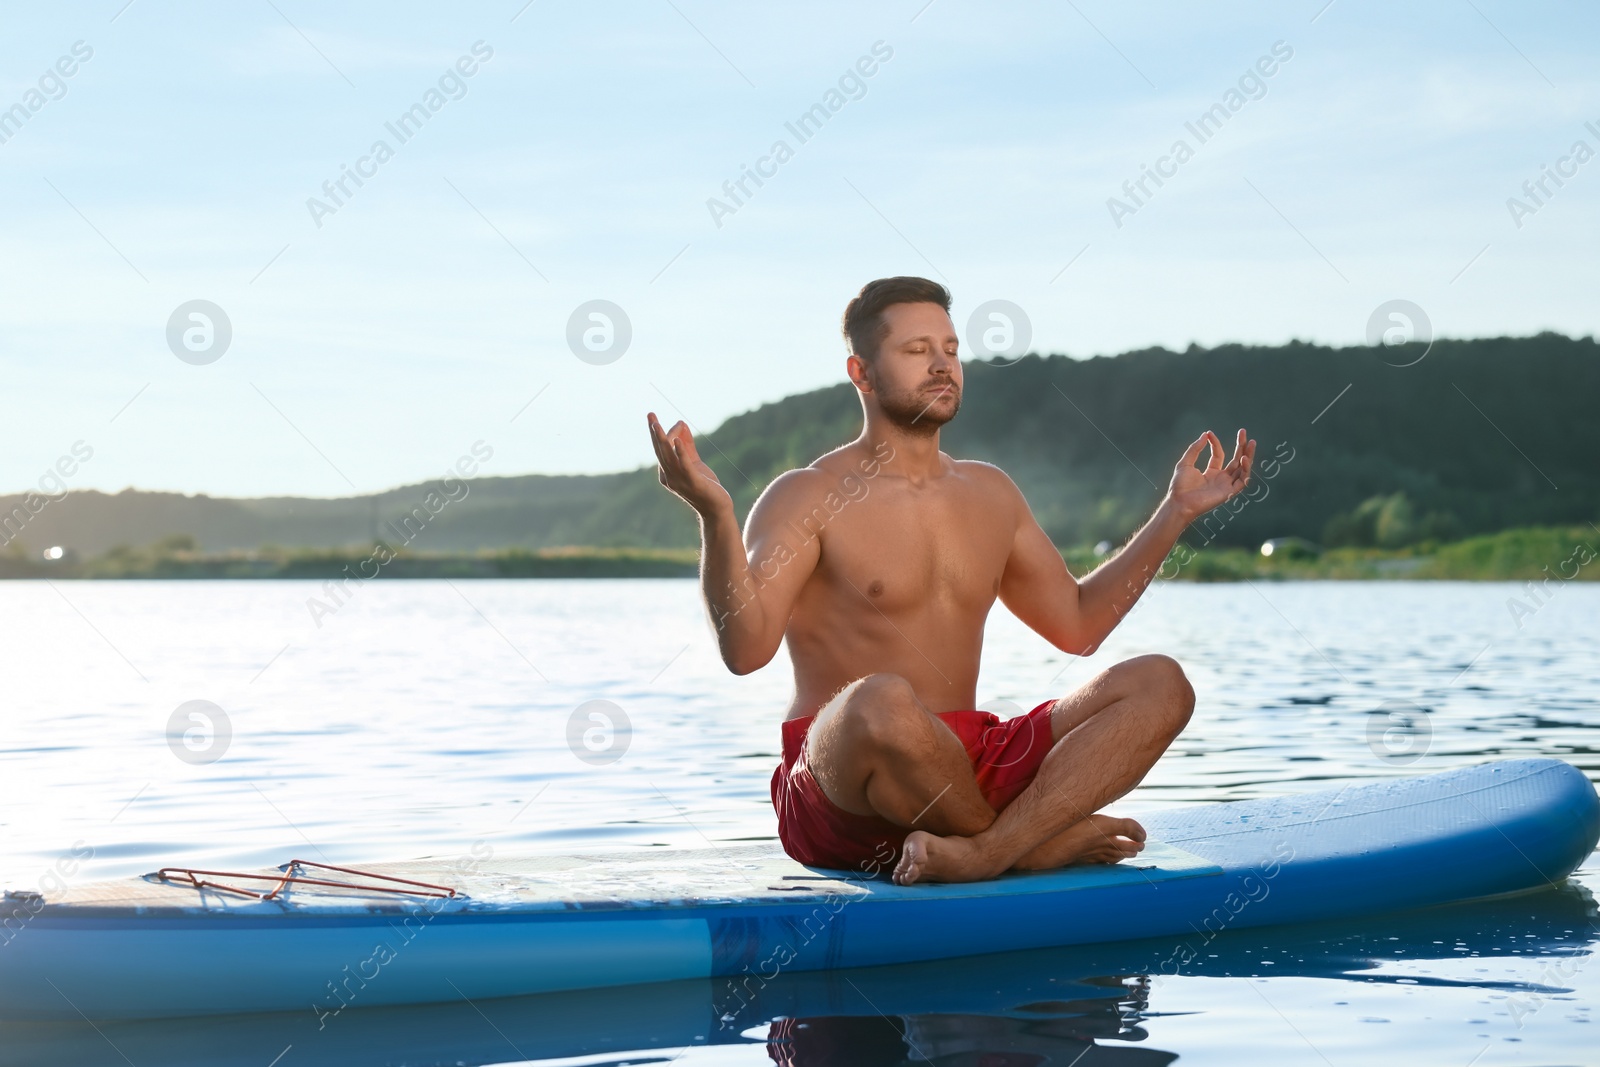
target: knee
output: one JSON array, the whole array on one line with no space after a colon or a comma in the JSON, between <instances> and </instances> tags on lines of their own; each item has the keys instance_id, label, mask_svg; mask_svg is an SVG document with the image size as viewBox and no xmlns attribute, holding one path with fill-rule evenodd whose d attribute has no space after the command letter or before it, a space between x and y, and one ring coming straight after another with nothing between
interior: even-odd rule
<instances>
[{"instance_id":1,"label":"knee","mask_svg":"<svg viewBox=\"0 0 1600 1067\"><path fill-rule=\"evenodd\" d=\"M1161 654L1150 654L1127 661L1127 665L1137 672L1140 686L1160 699L1161 706L1168 710L1171 720L1171 731L1175 736L1190 721L1195 705L1195 693L1181 665L1172 657Z\"/></svg>"},{"instance_id":2,"label":"knee","mask_svg":"<svg viewBox=\"0 0 1600 1067\"><path fill-rule=\"evenodd\" d=\"M907 719L918 713L919 704L911 683L900 675L884 672L865 676L852 684L840 709L841 719L856 737L865 742L880 745L889 744L905 739Z\"/></svg>"}]
</instances>

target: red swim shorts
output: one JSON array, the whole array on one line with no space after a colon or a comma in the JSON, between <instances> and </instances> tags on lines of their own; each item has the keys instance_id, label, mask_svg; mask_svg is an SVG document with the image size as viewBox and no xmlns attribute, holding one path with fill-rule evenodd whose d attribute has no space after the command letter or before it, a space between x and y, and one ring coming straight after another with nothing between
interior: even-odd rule
<instances>
[{"instance_id":1,"label":"red swim shorts","mask_svg":"<svg viewBox=\"0 0 1600 1067\"><path fill-rule=\"evenodd\" d=\"M909 829L875 815L861 815L842 810L825 795L808 766L804 742L816 716L786 720L782 725L782 761L771 778L771 796L778 820L779 836L787 855L806 865L877 875L893 865ZM982 795L996 811L1002 809L1030 784L1051 746L1050 711L1054 698L1044 701L1025 714L1005 720L983 710L959 710L936 713L964 744Z\"/></svg>"}]
</instances>

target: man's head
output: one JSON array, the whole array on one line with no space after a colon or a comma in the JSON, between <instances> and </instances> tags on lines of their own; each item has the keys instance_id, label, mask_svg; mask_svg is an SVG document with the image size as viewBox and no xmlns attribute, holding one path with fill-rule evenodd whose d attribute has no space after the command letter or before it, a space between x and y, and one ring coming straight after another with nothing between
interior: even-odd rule
<instances>
[{"instance_id":1,"label":"man's head","mask_svg":"<svg viewBox=\"0 0 1600 1067\"><path fill-rule=\"evenodd\" d=\"M874 406L894 425L915 435L930 435L953 418L959 409L963 379L958 354L959 341L949 315L950 295L946 287L925 278L902 276L871 281L848 304L843 317L843 331L850 354L846 367L869 413Z\"/></svg>"}]
</instances>

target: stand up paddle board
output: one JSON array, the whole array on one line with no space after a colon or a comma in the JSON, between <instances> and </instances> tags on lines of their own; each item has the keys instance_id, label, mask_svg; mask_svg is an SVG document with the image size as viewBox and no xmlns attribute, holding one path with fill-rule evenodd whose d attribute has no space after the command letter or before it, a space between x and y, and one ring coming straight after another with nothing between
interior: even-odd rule
<instances>
[{"instance_id":1,"label":"stand up paddle board","mask_svg":"<svg viewBox=\"0 0 1600 1067\"><path fill-rule=\"evenodd\" d=\"M1056 1067L1163 1067L1175 1057L1160 1050L1161 1017L1193 1007L1193 996L1163 982L1179 941L1204 949L1178 973L1187 979L1300 978L1400 990L1438 965L1455 975L1466 958L1484 969L1449 981L1458 992L1538 998L1555 992L1548 986L1508 983L1505 976L1535 974L1539 960L1567 975L1588 958L1600 934L1600 915L1588 890L1570 880L1556 889L1345 920L1172 936L835 971L784 971L752 991L736 975L478 1001L354 1008L327 1020L302 1007L288 1012L96 1021L0 1022L0 1067L70 1064L74 1067L264 1067L275 1052L292 1047L276 1067L392 1067L396 1064L478 1065L580 1058L585 1064L668 1063L691 1046L743 1046L702 1060L760 1061L762 1039L773 1062L787 1064L1052 1064ZM915 1043L898 1054L884 1048L898 1028ZM1084 1048L1093 1039L1111 1039L1099 1051Z\"/></svg>"},{"instance_id":2,"label":"stand up paddle board","mask_svg":"<svg viewBox=\"0 0 1600 1067\"><path fill-rule=\"evenodd\" d=\"M325 1019L356 1007L452 1001L720 976L753 994L778 973L938 960L1015 950L1180 935L1171 973L1184 969L1183 950L1198 932L1356 916L1518 892L1558 884L1586 858L1600 837L1600 799L1581 771L1561 761L1524 759L1297 796L1177 809L1140 816L1150 836L1141 855L1123 863L1021 873L973 884L895 886L884 870L836 871L800 866L773 844L697 850L511 858L476 856L373 865L358 872L307 864L243 874L175 870L83 887L58 900L9 894L0 915L7 942L0 950L0 1017L96 1019L309 1009Z\"/></svg>"}]
</instances>

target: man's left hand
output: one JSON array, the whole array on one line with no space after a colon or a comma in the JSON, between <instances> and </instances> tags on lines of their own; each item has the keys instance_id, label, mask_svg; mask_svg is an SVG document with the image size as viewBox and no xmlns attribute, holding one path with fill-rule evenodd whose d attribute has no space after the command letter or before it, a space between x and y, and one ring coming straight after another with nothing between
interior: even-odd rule
<instances>
[{"instance_id":1,"label":"man's left hand","mask_svg":"<svg viewBox=\"0 0 1600 1067\"><path fill-rule=\"evenodd\" d=\"M1247 487L1257 443L1247 438L1246 431L1242 428L1238 430L1233 459L1224 465L1221 441L1211 430L1205 431L1187 450L1175 468L1169 487L1168 498L1191 521L1230 499ZM1205 469L1197 469L1196 464L1202 451L1209 444L1211 450Z\"/></svg>"}]
</instances>

